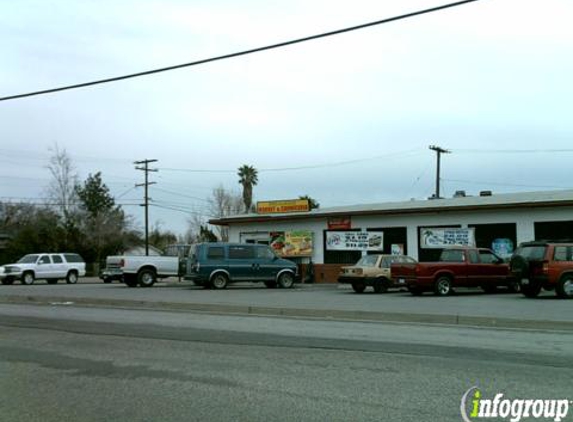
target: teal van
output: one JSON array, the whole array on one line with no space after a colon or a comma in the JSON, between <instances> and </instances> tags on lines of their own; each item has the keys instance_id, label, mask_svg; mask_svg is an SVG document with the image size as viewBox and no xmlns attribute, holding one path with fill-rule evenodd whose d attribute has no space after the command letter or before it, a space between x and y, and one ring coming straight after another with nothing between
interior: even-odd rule
<instances>
[{"instance_id":1,"label":"teal van","mask_svg":"<svg viewBox=\"0 0 573 422\"><path fill-rule=\"evenodd\" d=\"M256 244L228 243L201 243L196 245L189 255L186 272L184 279L192 281L196 284L207 288L222 289L226 288L229 283L246 281L255 282L262 282L269 288L279 287L284 288L291 288L297 279L298 273L297 266L294 262L277 257L269 246Z\"/></svg>"}]
</instances>

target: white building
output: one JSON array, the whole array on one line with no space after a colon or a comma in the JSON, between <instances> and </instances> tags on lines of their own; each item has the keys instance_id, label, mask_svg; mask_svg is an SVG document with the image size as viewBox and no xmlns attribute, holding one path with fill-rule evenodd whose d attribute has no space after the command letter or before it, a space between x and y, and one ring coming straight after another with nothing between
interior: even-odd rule
<instances>
[{"instance_id":1,"label":"white building","mask_svg":"<svg viewBox=\"0 0 573 422\"><path fill-rule=\"evenodd\" d=\"M401 252L420 260L432 260L436 255L436 249L424 244L423 234L431 232L444 234L444 228L452 229L448 233L470 234L470 242L479 247L497 248L501 245L507 253L520 242L545 239L573 239L573 190L557 191L504 194L493 194L484 191L478 196L462 196L444 199L418 200L317 209L307 212L271 214L250 214L211 220L211 224L224 225L229 227L229 241L245 243L271 243L273 234L279 232L307 231L312 234L312 252L305 257L294 258L298 263L307 264L312 258L318 281L335 281L339 266L356 262L362 255L368 253L364 249L342 250L332 247L332 242L326 243L333 236L332 232L382 232L382 243L379 249L385 253Z\"/></svg>"}]
</instances>

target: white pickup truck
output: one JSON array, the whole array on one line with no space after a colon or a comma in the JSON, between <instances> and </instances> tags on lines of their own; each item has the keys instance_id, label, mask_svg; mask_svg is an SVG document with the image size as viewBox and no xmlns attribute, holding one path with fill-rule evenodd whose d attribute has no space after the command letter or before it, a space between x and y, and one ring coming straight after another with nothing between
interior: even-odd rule
<instances>
[{"instance_id":1,"label":"white pickup truck","mask_svg":"<svg viewBox=\"0 0 573 422\"><path fill-rule=\"evenodd\" d=\"M185 260L190 248L190 245L172 245L167 248L165 255L161 256L120 255L114 256L108 256L106 259L106 268L101 272L100 277L105 283L109 283L115 279L123 281L128 287L151 287L159 279L171 277L178 277L184 273L183 268L185 264Z\"/></svg>"}]
</instances>

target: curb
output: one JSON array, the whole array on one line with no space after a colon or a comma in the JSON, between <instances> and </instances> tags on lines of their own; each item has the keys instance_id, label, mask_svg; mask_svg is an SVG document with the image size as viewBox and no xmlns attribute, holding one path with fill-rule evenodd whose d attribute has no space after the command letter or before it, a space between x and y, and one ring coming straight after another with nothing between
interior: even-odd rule
<instances>
[{"instance_id":1,"label":"curb","mask_svg":"<svg viewBox=\"0 0 573 422\"><path fill-rule=\"evenodd\" d=\"M413 314L385 312L321 309L287 308L279 308L243 305L161 302L156 302L132 300L110 299L37 296L9 296L0 298L0 304L21 304L43 306L58 305L88 307L113 308L136 310L142 310L190 312L200 312L237 315L318 319L325 320L424 324L507 329L524 329L550 331L573 331L573 321L528 320L509 318L503 318L457 315Z\"/></svg>"}]
</instances>

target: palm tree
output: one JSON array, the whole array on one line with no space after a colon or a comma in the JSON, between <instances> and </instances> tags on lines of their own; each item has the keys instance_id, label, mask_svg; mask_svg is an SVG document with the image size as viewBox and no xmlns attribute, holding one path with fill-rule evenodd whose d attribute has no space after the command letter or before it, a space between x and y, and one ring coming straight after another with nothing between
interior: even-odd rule
<instances>
[{"instance_id":1,"label":"palm tree","mask_svg":"<svg viewBox=\"0 0 573 422\"><path fill-rule=\"evenodd\" d=\"M253 190L253 186L258 184L258 171L252 166L246 165L242 165L238 170L239 182L243 187L243 192L242 194L246 212L250 212L252 204Z\"/></svg>"}]
</instances>

